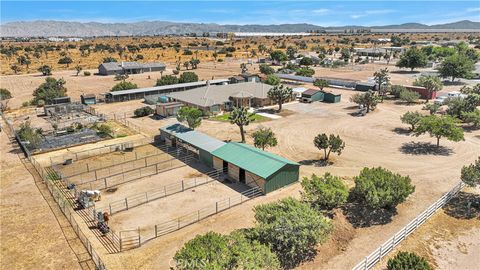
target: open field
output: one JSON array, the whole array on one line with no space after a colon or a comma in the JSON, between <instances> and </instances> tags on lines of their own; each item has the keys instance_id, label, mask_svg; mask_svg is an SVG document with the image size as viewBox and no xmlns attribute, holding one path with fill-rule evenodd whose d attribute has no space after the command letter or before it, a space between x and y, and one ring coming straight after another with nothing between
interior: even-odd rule
<instances>
[{"instance_id":1,"label":"open field","mask_svg":"<svg viewBox=\"0 0 480 270\"><path fill-rule=\"evenodd\" d=\"M8 138L5 132L0 132L0 147L1 151L0 160L1 167L0 172L0 195L1 199L0 208L1 245L0 258L2 269L81 269L78 261L87 258L77 258L72 249L79 248L73 240L76 236L74 232L65 235L61 227L66 228L66 224L60 224L56 217L59 213L54 214L36 186L33 177L19 159L23 154L15 141Z\"/></svg>"}]
</instances>

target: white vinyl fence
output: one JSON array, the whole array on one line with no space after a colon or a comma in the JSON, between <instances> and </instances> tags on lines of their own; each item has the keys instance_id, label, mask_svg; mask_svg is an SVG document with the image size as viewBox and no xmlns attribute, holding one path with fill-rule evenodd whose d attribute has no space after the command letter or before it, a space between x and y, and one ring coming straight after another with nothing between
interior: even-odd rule
<instances>
[{"instance_id":1,"label":"white vinyl fence","mask_svg":"<svg viewBox=\"0 0 480 270\"><path fill-rule=\"evenodd\" d=\"M370 269L391 251L399 244L409 235L433 215L436 211L442 207L462 189L466 185L462 182L460 182L451 190L434 203L398 232L392 237L379 247L353 268L353 270Z\"/></svg>"}]
</instances>

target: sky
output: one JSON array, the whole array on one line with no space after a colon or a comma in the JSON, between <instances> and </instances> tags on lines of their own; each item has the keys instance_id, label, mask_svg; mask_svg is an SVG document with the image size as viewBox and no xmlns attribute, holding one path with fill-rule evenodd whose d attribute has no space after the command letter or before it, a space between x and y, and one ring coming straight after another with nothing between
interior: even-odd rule
<instances>
[{"instance_id":1,"label":"sky","mask_svg":"<svg viewBox=\"0 0 480 270\"><path fill-rule=\"evenodd\" d=\"M439 24L465 20L480 21L480 0L472 1L393 1L387 0L379 1L8 1L0 0L0 23L17 21L50 20L60 20L84 22L105 22L103 23L150 21L156 20L182 22L231 24L270 24L293 23L309 23L322 26L362 25L367 26L397 24L412 22L428 24Z\"/></svg>"}]
</instances>

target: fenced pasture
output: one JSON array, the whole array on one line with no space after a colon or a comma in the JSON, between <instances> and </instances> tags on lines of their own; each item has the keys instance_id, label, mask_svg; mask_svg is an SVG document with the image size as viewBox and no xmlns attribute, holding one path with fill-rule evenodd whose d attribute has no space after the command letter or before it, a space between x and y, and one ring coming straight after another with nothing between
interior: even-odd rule
<instances>
[{"instance_id":1,"label":"fenced pasture","mask_svg":"<svg viewBox=\"0 0 480 270\"><path fill-rule=\"evenodd\" d=\"M161 151L154 155L149 155L145 157L134 159L117 164L81 173L68 176L63 174L62 167L70 167L67 172L75 172L77 164L73 163L69 165L57 165L51 167L64 180L69 184L73 183L80 189L99 189L101 190L116 186L130 181L149 176L156 175L162 172L185 166L196 161L197 157L193 154L182 148L167 148L165 152ZM136 155L131 155L133 159Z\"/></svg>"}]
</instances>

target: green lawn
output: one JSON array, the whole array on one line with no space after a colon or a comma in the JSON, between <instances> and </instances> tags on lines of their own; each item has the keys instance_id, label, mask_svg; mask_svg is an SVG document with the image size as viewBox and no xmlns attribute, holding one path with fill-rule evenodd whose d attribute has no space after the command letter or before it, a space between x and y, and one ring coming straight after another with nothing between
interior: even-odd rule
<instances>
[{"instance_id":1,"label":"green lawn","mask_svg":"<svg viewBox=\"0 0 480 270\"><path fill-rule=\"evenodd\" d=\"M220 115L209 118L210 120L227 122L229 121L228 116L229 118L230 113L225 113L222 115ZM271 120L271 119L260 115L254 114L252 118L254 119L254 122L263 122Z\"/></svg>"}]
</instances>

